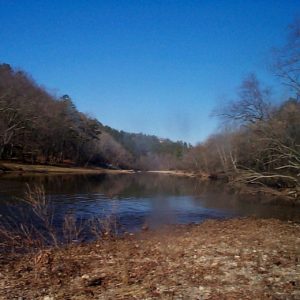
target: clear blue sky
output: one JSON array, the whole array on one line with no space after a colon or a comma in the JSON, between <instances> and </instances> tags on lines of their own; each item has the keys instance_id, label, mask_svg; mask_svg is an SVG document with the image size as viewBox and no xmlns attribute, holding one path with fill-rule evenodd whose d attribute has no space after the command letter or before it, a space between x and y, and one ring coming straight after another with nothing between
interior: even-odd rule
<instances>
[{"instance_id":1,"label":"clear blue sky","mask_svg":"<svg viewBox=\"0 0 300 300\"><path fill-rule=\"evenodd\" d=\"M173 139L179 139L194 143L205 139L216 127L216 120L210 118L211 110L222 102L223 96L229 97L233 94L243 77L250 72L256 72L265 83L272 83L271 77L267 70L266 64L271 48L284 42L287 27L300 12L300 1L292 0L254 1L250 0L232 1L226 0L222 1L154 0L142 1L58 0L0 0L0 62L5 62L27 71L39 83L58 95L69 94L73 99L79 110L89 113L106 125L132 132L143 132Z\"/></svg>"}]
</instances>

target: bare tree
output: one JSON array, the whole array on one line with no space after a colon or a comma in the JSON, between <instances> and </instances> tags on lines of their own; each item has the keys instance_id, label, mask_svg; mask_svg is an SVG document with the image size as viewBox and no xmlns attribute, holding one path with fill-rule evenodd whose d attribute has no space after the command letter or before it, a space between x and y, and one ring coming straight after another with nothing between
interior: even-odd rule
<instances>
[{"instance_id":1,"label":"bare tree","mask_svg":"<svg viewBox=\"0 0 300 300\"><path fill-rule=\"evenodd\" d=\"M238 94L238 100L232 101L220 110L214 113L219 116L228 121L228 120L232 121L233 120L245 125L249 124L253 124L259 121L263 121L267 120L270 116L270 106L269 102L270 94L270 90L266 88L262 88L260 83L257 78L254 74L250 74L242 83L239 89Z\"/></svg>"},{"instance_id":2,"label":"bare tree","mask_svg":"<svg viewBox=\"0 0 300 300\"><path fill-rule=\"evenodd\" d=\"M274 52L275 56L275 61L273 64L273 69L276 75L280 77L285 85L289 86L296 94L299 101L300 94L300 19L297 19L289 28L289 33L288 40L285 46L280 49L276 49Z\"/></svg>"}]
</instances>

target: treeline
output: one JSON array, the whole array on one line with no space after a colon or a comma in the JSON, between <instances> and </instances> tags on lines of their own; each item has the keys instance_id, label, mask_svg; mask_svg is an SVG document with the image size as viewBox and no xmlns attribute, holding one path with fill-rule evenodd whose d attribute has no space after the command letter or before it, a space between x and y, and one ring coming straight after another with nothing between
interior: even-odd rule
<instances>
[{"instance_id":1,"label":"treeline","mask_svg":"<svg viewBox=\"0 0 300 300\"><path fill-rule=\"evenodd\" d=\"M69 96L56 97L38 85L23 71L16 70L7 64L0 64L0 159L15 159L33 163L91 165L145 170L152 169L177 169L192 170L216 176L222 174L228 178L236 181L278 187L299 187L300 173L300 21L296 21L291 27L288 43L274 54L273 71L289 89L291 97L275 106L270 90L264 87L252 73L241 84L235 100L228 103L214 113L222 122L222 130L211 136L204 142L194 147L182 142L175 142L149 135L123 132L103 125L97 120L78 111Z\"/></svg>"},{"instance_id":2,"label":"treeline","mask_svg":"<svg viewBox=\"0 0 300 300\"><path fill-rule=\"evenodd\" d=\"M192 147L191 145L181 141L174 142L168 139L163 139L156 136L139 133L130 133L116 130L105 125L105 129L116 141L122 145L135 160L134 165L138 168L143 170L148 169L177 169L181 167L183 157Z\"/></svg>"},{"instance_id":3,"label":"treeline","mask_svg":"<svg viewBox=\"0 0 300 300\"><path fill-rule=\"evenodd\" d=\"M255 183L277 187L294 187L299 185L300 167L300 102L293 98L290 99L277 106L272 105L265 102L262 91L255 77L251 77L244 82L242 95L244 95L240 100L227 107L227 110L218 114L224 119L238 122L240 125L231 126L227 123L221 132L210 137L204 142L193 148L185 157L186 168L195 170L217 176L217 174L225 174L232 177L231 179L240 181L246 183Z\"/></svg>"},{"instance_id":4,"label":"treeline","mask_svg":"<svg viewBox=\"0 0 300 300\"><path fill-rule=\"evenodd\" d=\"M0 64L0 159L19 159L24 161L50 163L60 163L67 160L73 161L79 164L85 163L92 159L96 159L95 154L97 151L99 137L101 132L101 125L98 121L78 112L69 96L65 95L60 98L56 98L48 93L31 79L23 71L15 70L8 64Z\"/></svg>"},{"instance_id":5,"label":"treeline","mask_svg":"<svg viewBox=\"0 0 300 300\"><path fill-rule=\"evenodd\" d=\"M288 187L299 188L300 184L300 54L300 21L296 21L291 28L288 42L283 48L276 51L274 55L273 71L289 89L291 97L275 106L270 90L262 86L255 75L251 74L242 82L235 100L228 103L215 112L215 116L219 117L223 125L219 133L211 136L204 142L192 149L185 157L185 168L207 173L213 177L222 174L232 180L245 183L252 183L275 187ZM299 191L294 190L295 197Z\"/></svg>"},{"instance_id":6,"label":"treeline","mask_svg":"<svg viewBox=\"0 0 300 300\"><path fill-rule=\"evenodd\" d=\"M68 95L57 97L49 93L43 88L38 85L23 71L13 69L9 64L0 64L0 159L17 159L25 162L55 164L67 163L79 165L94 165L111 167L145 169L155 169L176 167L177 161L189 147L186 143L172 141L142 134L132 134L115 130L107 126L103 126L98 120L78 111Z\"/></svg>"}]
</instances>

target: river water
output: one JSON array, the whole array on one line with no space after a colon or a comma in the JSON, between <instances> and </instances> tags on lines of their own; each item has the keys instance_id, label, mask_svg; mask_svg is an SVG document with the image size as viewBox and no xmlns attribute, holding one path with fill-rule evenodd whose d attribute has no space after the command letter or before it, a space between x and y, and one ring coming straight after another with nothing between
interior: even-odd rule
<instances>
[{"instance_id":1,"label":"river water","mask_svg":"<svg viewBox=\"0 0 300 300\"><path fill-rule=\"evenodd\" d=\"M256 196L246 196L228 191L226 185L216 182L203 182L195 178L189 178L166 175L136 173L138 174L106 175L43 175L11 177L0 177L0 212L1 218L9 216L16 218L18 210L24 203L20 200L24 197L27 187L43 186L47 196L53 208L54 216L53 221L58 227L65 215L71 213L76 216L77 220L85 220L95 217L103 218L110 215L114 215L125 232L139 230L142 226L153 227L169 224L199 223L207 219L220 219L234 217L254 216L268 218L276 218L287 220L300 221L299 207L283 206L260 199Z\"/></svg>"}]
</instances>

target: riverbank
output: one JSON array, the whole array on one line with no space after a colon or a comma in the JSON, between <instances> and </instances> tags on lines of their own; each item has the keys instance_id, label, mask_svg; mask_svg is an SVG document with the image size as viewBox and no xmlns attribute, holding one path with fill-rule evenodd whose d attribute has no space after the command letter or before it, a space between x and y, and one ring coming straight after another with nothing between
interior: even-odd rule
<instances>
[{"instance_id":1,"label":"riverbank","mask_svg":"<svg viewBox=\"0 0 300 300\"><path fill-rule=\"evenodd\" d=\"M36 254L6 257L1 260L0 285L0 299L150 299L300 299L300 224L271 219L266 220L247 218L248 219L211 220L198 225L182 225L167 227L156 232L148 231L115 239L110 239L82 245L75 245L64 248L40 251Z\"/></svg>"},{"instance_id":2,"label":"riverbank","mask_svg":"<svg viewBox=\"0 0 300 300\"><path fill-rule=\"evenodd\" d=\"M208 179L208 175L207 177L206 175L193 172L186 171L172 170L150 170L145 172L148 172L146 173L155 174L171 175L175 176L192 177L204 178Z\"/></svg>"},{"instance_id":3,"label":"riverbank","mask_svg":"<svg viewBox=\"0 0 300 300\"><path fill-rule=\"evenodd\" d=\"M81 167L59 166L46 165L32 164L28 164L9 162L0 162L0 171L2 170L3 173L9 173L22 174L26 173L59 174L102 174L106 173L111 174L120 174L124 173L125 174L132 173L132 170L121 170L107 169L96 167Z\"/></svg>"},{"instance_id":4,"label":"riverbank","mask_svg":"<svg viewBox=\"0 0 300 300\"><path fill-rule=\"evenodd\" d=\"M108 169L97 167L80 167L62 166L27 164L14 162L0 161L0 175L10 176L21 175L36 175L41 174L58 175L69 174L73 175L80 174L84 175L108 174L122 174L143 173L167 175L182 177L198 178L200 180L206 181L210 180L226 182L228 189L237 193L249 195L256 195L260 198L264 198L264 202L269 202L280 203L288 205L300 205L300 192L299 188L285 188L277 189L264 186L251 184L253 185L242 184L233 180L229 180L224 174L213 174L215 175L190 171L172 170L159 170L141 171L117 169Z\"/></svg>"},{"instance_id":5,"label":"riverbank","mask_svg":"<svg viewBox=\"0 0 300 300\"><path fill-rule=\"evenodd\" d=\"M300 206L300 191L298 187L292 188L272 188L265 185L253 184L248 184L239 182L238 180L230 179L231 176L224 174L212 174L187 171L170 170L166 171L156 170L158 171L147 171L147 173L167 175L185 177L197 178L204 181L221 181L226 183L227 187L231 192L240 193L240 194L257 196L258 199L263 199L263 203L280 203L282 204Z\"/></svg>"}]
</instances>

